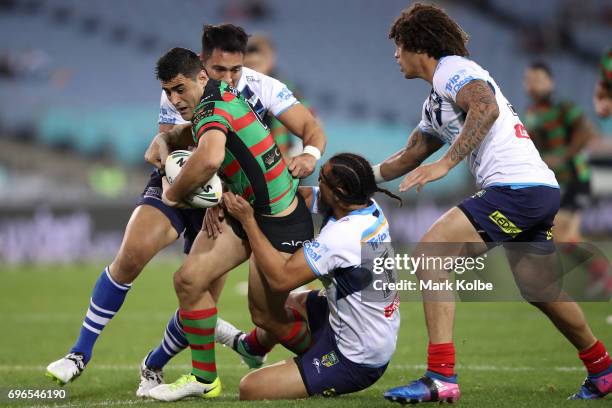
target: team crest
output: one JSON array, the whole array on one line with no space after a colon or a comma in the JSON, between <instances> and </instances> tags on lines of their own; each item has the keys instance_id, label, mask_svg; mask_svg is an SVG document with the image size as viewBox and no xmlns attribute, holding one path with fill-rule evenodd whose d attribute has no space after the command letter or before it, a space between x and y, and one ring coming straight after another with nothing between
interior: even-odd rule
<instances>
[{"instance_id":1,"label":"team crest","mask_svg":"<svg viewBox=\"0 0 612 408\"><path fill-rule=\"evenodd\" d=\"M322 356L321 360L321 364L325 367L327 368L332 366L338 363L339 361L334 351L331 352Z\"/></svg>"}]
</instances>

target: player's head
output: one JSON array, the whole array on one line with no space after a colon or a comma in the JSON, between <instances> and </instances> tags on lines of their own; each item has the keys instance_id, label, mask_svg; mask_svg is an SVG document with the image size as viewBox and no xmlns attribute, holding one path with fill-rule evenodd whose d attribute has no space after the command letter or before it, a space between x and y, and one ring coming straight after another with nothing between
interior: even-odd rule
<instances>
[{"instance_id":1,"label":"player's head","mask_svg":"<svg viewBox=\"0 0 612 408\"><path fill-rule=\"evenodd\" d=\"M254 35L249 38L244 62L246 66L254 70L262 73L266 75L271 75L275 69L276 65L276 50L274 45L270 39L263 35Z\"/></svg>"},{"instance_id":2,"label":"player's head","mask_svg":"<svg viewBox=\"0 0 612 408\"><path fill-rule=\"evenodd\" d=\"M394 41L396 46L395 57L406 78L414 78L418 76L419 66L423 57L431 58L438 60L443 57L452 55L465 56L469 55L466 45L469 38L465 31L440 8L435 6L415 3L408 8L404 10L394 22L390 30L388 37Z\"/></svg>"},{"instance_id":3,"label":"player's head","mask_svg":"<svg viewBox=\"0 0 612 408\"><path fill-rule=\"evenodd\" d=\"M248 36L244 29L238 26L231 24L224 24L220 25L204 25L202 36L202 61L207 72L210 78L217 80L223 80L232 86L236 86L241 76L248 40Z\"/></svg>"},{"instance_id":4,"label":"player's head","mask_svg":"<svg viewBox=\"0 0 612 408\"><path fill-rule=\"evenodd\" d=\"M202 66L200 59L197 54L190 50L183 48L173 48L158 60L156 67L156 75L161 83L163 89L171 103L175 106L184 120L192 120L194 110L202 96L204 88L208 80L208 77Z\"/></svg>"},{"instance_id":5,"label":"player's head","mask_svg":"<svg viewBox=\"0 0 612 408\"><path fill-rule=\"evenodd\" d=\"M550 67L545 62L537 61L530 64L526 69L524 74L523 83L525 91L533 101L540 101L548 99L554 90L554 83Z\"/></svg>"},{"instance_id":6,"label":"player's head","mask_svg":"<svg viewBox=\"0 0 612 408\"><path fill-rule=\"evenodd\" d=\"M320 199L319 206L325 209L332 210L338 208L344 210L356 205L368 205L373 195L377 192L382 192L396 199L401 203L401 199L387 190L379 188L376 183L372 168L369 162L361 156L351 153L341 153L335 155L326 162L321 168L319 174Z\"/></svg>"}]
</instances>

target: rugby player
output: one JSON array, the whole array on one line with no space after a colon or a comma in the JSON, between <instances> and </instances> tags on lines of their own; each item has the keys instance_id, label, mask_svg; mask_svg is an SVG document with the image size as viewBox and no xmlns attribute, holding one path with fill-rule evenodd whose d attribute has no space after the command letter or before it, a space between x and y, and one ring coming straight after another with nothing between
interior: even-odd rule
<instances>
[{"instance_id":1,"label":"rugby player","mask_svg":"<svg viewBox=\"0 0 612 408\"><path fill-rule=\"evenodd\" d=\"M178 127L167 133L158 135L163 151L189 147L195 144L196 148L171 186L163 191L162 199L167 206L175 207L191 192L219 172L229 190L242 196L254 207L259 224L278 250L288 255L298 250L303 242L313 237L312 219L302 196L296 194L299 181L292 177L268 129L242 94L224 82L209 79L198 58L193 52L180 48L173 48L157 62L157 74L165 93L184 119L192 122L192 129ZM221 383L216 371L214 347L214 336L217 317L216 302L209 290L215 281L243 262L249 259L249 307L253 322L258 326L272 333L287 348L299 355L310 344L307 325L301 316L284 310L288 293L272 293L260 277L246 234L237 221L227 216L223 222L232 226L215 238L203 231L199 233L184 263L174 276L174 284L179 302L180 317L192 354L192 372L181 377L174 383L152 389L148 395L156 399L171 401L194 395L210 398L218 396L221 391Z\"/></svg>"},{"instance_id":2,"label":"rugby player","mask_svg":"<svg viewBox=\"0 0 612 408\"><path fill-rule=\"evenodd\" d=\"M195 237L202 227L203 210L171 208L162 202L163 163L156 137L144 157L156 167L126 228L122 244L113 262L103 270L93 290L89 307L78 338L68 355L50 364L47 368L47 374L63 385L78 377L91 359L95 343L104 328L119 310L132 283L153 257L183 234L185 241L185 254L189 251ZM305 141L304 153L293 160L289 167L295 177L305 177L311 174L325 145L325 136L317 121L308 110L302 107L285 85L269 77L242 67L248 36L242 28L227 24L218 26L205 25L202 37L202 57L205 67L211 78L235 84L243 91L260 115L265 115L269 110L294 133ZM178 313L174 313L169 319L163 338L158 347L146 356L141 367L141 382L136 395L145 396L149 389L163 382L162 368L172 357L186 347L187 342L182 331ZM186 123L162 91L159 119L159 132L170 131L174 126ZM217 220L219 211L208 211L207 224L210 234L217 234L222 225ZM223 334L229 334L220 340L225 342L235 330L218 319ZM261 365L261 358L250 358L243 349L243 356L250 367ZM223 283L221 278L211 290L215 299L219 296Z\"/></svg>"},{"instance_id":3,"label":"rugby player","mask_svg":"<svg viewBox=\"0 0 612 408\"><path fill-rule=\"evenodd\" d=\"M367 160L355 154L344 153L333 156L321 169L319 175L319 187L313 187L307 200L312 212L324 214L323 228L317 238L286 259L272 245L258 225L251 206L241 197L228 192L224 196L224 203L229 213L241 222L250 242L256 262L272 290L283 291L297 288L318 278L326 288L322 291L306 291L291 295L290 303L298 304L311 329L313 345L306 352L294 358L254 371L240 381L240 400L247 400L303 398L314 395L331 396L359 391L370 386L382 376L395 349L400 322L399 303L396 291L381 292L374 302L372 293L366 293L375 279L393 280L393 271L389 274L374 274L372 263L375 257L389 256L390 246L389 226L381 208L372 198L376 192L383 192L399 200L395 195L377 187L372 170ZM367 258L362 256L362 245L371 245Z\"/></svg>"},{"instance_id":4,"label":"rugby player","mask_svg":"<svg viewBox=\"0 0 612 408\"><path fill-rule=\"evenodd\" d=\"M419 192L425 184L442 178L465 157L481 191L448 211L433 224L421 240L424 249L430 248L425 243L453 242L471 244L456 246L461 253L449 253L444 255L476 256L497 243L526 242L521 251L506 246L506 253L516 281L524 297L546 314L556 327L575 347L588 372L588 376L581 388L572 398L586 399L603 397L612 390L612 370L608 353L604 345L593 335L579 306L549 284L555 282L554 247L550 230L559 205L559 187L553 173L543 161L516 113L488 72L468 58L466 46L468 35L443 10L435 6L416 3L401 13L392 26L389 36L396 44L395 57L406 79L421 78L433 86L423 105L421 122L408 139L408 146L373 168L377 181L381 182L406 175L400 185L401 192L416 187ZM400 402L457 401L461 395L455 372L455 351L453 341L453 327L455 308L453 298L445 298L440 301L424 301L424 310L429 338L427 370L423 377L407 385L388 390L384 395L387 399ZM447 279L448 272L422 269L416 272L419 278ZM420 163L447 143L451 146L439 161L424 165ZM423 292L424 299L432 300L431 293Z\"/></svg>"},{"instance_id":5,"label":"rugby player","mask_svg":"<svg viewBox=\"0 0 612 408\"><path fill-rule=\"evenodd\" d=\"M584 151L588 143L597 137L593 126L580 107L571 102L554 98L553 94L555 86L550 67L542 62L534 62L525 70L523 83L526 92L532 101L526 113L524 122L528 133L543 157L543 159L550 169L554 171L555 176L561 187L560 208L555 218L553 231L555 242L579 242L583 240L580 228L580 212L590 204L590 171L587 157Z\"/></svg>"}]
</instances>

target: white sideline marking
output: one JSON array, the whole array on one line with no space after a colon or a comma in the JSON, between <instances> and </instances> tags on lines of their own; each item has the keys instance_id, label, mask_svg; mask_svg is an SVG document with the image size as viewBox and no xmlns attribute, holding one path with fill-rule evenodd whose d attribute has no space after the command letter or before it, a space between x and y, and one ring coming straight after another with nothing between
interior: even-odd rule
<instances>
[{"instance_id":1,"label":"white sideline marking","mask_svg":"<svg viewBox=\"0 0 612 408\"><path fill-rule=\"evenodd\" d=\"M456 365L457 371L492 371L514 372L537 371L545 371L572 372L585 370L584 366L559 366L555 367L541 366L536 367L528 366L518 366L514 367L510 366L482 365ZM121 364L117 365L103 364L92 364L90 369L105 371L130 371L139 372L139 364ZM39 365L6 365L0 365L0 372L17 371L31 372L40 371L44 372L47 366ZM387 370L424 370L428 367L423 364L410 365L408 364L394 364L392 361ZM233 364L229 365L222 365L218 366L221 370L225 369L232 370L246 368L245 364ZM192 366L185 364L180 364L169 367L172 370L189 370Z\"/></svg>"}]
</instances>

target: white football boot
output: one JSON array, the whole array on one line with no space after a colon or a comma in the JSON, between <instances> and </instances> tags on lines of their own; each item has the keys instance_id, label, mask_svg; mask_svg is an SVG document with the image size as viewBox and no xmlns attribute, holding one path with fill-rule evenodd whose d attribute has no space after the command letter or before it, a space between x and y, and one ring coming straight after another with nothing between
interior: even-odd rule
<instances>
[{"instance_id":1,"label":"white football boot","mask_svg":"<svg viewBox=\"0 0 612 408\"><path fill-rule=\"evenodd\" d=\"M53 380L62 386L76 379L82 373L86 366L83 354L79 353L70 353L62 358L49 364L45 375Z\"/></svg>"},{"instance_id":2,"label":"white football boot","mask_svg":"<svg viewBox=\"0 0 612 408\"><path fill-rule=\"evenodd\" d=\"M219 396L221 392L221 383L218 376L211 384L202 383L197 381L196 377L190 374L182 375L176 382L169 384L163 384L154 388L149 391L149 397L161 401L168 401L166 402L177 401L189 397L214 398Z\"/></svg>"},{"instance_id":3,"label":"white football boot","mask_svg":"<svg viewBox=\"0 0 612 408\"><path fill-rule=\"evenodd\" d=\"M149 394L150 390L164 383L163 373L163 369L154 369L147 367L145 363L150 353L149 353L143 360L140 366L140 381L139 386L136 392L136 396L142 398L146 398L150 396Z\"/></svg>"}]
</instances>

